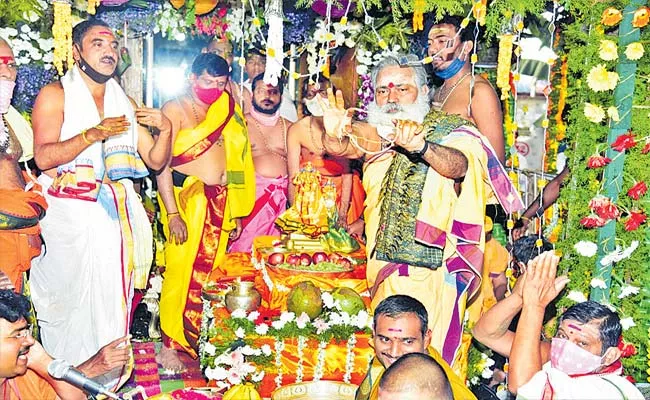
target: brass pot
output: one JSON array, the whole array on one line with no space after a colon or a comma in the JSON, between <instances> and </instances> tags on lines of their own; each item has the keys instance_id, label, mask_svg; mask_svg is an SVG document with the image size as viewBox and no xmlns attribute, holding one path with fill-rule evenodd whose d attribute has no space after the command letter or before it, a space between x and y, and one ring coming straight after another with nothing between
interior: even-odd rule
<instances>
[{"instance_id":1,"label":"brass pot","mask_svg":"<svg viewBox=\"0 0 650 400\"><path fill-rule=\"evenodd\" d=\"M235 309L241 309L250 312L255 310L261 305L261 296L258 290L254 286L254 282L248 281L240 281L234 283L230 291L225 296L225 304L228 311L232 313Z\"/></svg>"}]
</instances>

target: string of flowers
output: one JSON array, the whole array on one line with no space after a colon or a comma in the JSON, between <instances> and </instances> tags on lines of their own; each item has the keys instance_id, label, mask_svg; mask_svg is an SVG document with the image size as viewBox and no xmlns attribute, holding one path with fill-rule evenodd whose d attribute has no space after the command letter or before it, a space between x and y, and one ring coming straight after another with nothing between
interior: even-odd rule
<instances>
[{"instance_id":1,"label":"string of flowers","mask_svg":"<svg viewBox=\"0 0 650 400\"><path fill-rule=\"evenodd\" d=\"M354 368L354 361L355 357L354 353L354 349L357 342L356 334L353 333L348 340L346 346L346 358L345 371L343 379L345 383L350 383L351 377L352 372Z\"/></svg>"},{"instance_id":2,"label":"string of flowers","mask_svg":"<svg viewBox=\"0 0 650 400\"><path fill-rule=\"evenodd\" d=\"M71 4L66 0L53 0L54 18L52 29L52 33L54 42L53 63L60 76L64 74L64 61L68 67L72 66L74 61L72 57L72 33Z\"/></svg>"},{"instance_id":3,"label":"string of flowers","mask_svg":"<svg viewBox=\"0 0 650 400\"><path fill-rule=\"evenodd\" d=\"M298 362L296 374L296 383L302 382L304 373L303 368L303 352L305 348L306 344L306 338L303 336L299 336L297 342L298 342L297 346L297 350Z\"/></svg>"},{"instance_id":4,"label":"string of flowers","mask_svg":"<svg viewBox=\"0 0 650 400\"><path fill-rule=\"evenodd\" d=\"M282 386L283 379L282 362L282 353L285 347L284 341L277 337L274 343L275 355L275 364L277 375L274 380L277 388Z\"/></svg>"},{"instance_id":5,"label":"string of flowers","mask_svg":"<svg viewBox=\"0 0 650 400\"><path fill-rule=\"evenodd\" d=\"M322 379L324 373L325 359L325 350L328 344L327 342L323 341L319 341L317 353L317 363L314 372L313 380L318 381Z\"/></svg>"}]
</instances>

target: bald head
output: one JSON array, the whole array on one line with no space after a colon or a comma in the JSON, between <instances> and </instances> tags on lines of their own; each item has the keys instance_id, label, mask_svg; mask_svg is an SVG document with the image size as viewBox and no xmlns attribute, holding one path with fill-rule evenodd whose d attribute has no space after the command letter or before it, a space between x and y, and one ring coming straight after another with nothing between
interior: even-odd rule
<instances>
[{"instance_id":1,"label":"bald head","mask_svg":"<svg viewBox=\"0 0 650 400\"><path fill-rule=\"evenodd\" d=\"M410 353L401 357L390 366L381 377L379 389L379 400L454 400L449 381L443 369L431 356L421 353Z\"/></svg>"}]
</instances>

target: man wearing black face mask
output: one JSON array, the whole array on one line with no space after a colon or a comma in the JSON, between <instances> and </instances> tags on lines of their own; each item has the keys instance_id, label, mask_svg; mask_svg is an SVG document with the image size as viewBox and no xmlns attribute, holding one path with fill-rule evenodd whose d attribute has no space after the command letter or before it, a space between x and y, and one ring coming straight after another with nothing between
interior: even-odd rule
<instances>
[{"instance_id":1,"label":"man wearing black face mask","mask_svg":"<svg viewBox=\"0 0 650 400\"><path fill-rule=\"evenodd\" d=\"M59 81L46 86L39 92L32 114L35 162L44 173L38 178L51 212L41 222L42 236L48 250L32 263L30 280L33 300L39 319L44 347L54 356L76 364L89 358L103 345L127 334L134 283L134 270L148 270L152 261L152 236L150 224L131 180L149 175L145 164L155 170L164 165L170 154L171 123L158 109L138 108L112 77L117 64L117 40L109 27L101 20L88 20L75 25L72 34L74 65L68 65L68 71ZM121 364L99 378L113 390L130 375L130 369ZM160 131L155 139L143 124Z\"/></svg>"},{"instance_id":2,"label":"man wearing black face mask","mask_svg":"<svg viewBox=\"0 0 650 400\"><path fill-rule=\"evenodd\" d=\"M201 320L201 289L213 267L220 264L225 254L228 241L237 239L241 232L241 219L251 212L255 199L255 174L244 117L239 106L226 89L229 79L229 67L224 59L211 52L198 55L192 64L187 93L164 104L163 111L173 123L172 156L157 178L161 202L161 217L167 239L165 250L166 265L160 303L163 346L157 359L167 369L178 371L186 370L178 354L179 349L196 358L198 336Z\"/></svg>"}]
</instances>

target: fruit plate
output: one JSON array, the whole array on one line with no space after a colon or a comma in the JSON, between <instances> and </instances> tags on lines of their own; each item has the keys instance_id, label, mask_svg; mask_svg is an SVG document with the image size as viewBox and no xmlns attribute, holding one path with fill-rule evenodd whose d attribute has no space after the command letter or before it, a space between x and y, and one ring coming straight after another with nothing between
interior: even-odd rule
<instances>
[{"instance_id":1,"label":"fruit plate","mask_svg":"<svg viewBox=\"0 0 650 400\"><path fill-rule=\"evenodd\" d=\"M298 272L311 273L318 273L322 274L327 273L333 273L350 272L354 270L354 266L350 264L344 265L334 263L330 262L322 262L315 265L314 264L306 265L299 264L295 265L284 263L272 266L269 267Z\"/></svg>"},{"instance_id":2,"label":"fruit plate","mask_svg":"<svg viewBox=\"0 0 650 400\"><path fill-rule=\"evenodd\" d=\"M357 385L340 382L322 380L320 381L314 381L298 383L287 385L275 390L271 396L271 400L354 400L357 387Z\"/></svg>"}]
</instances>

